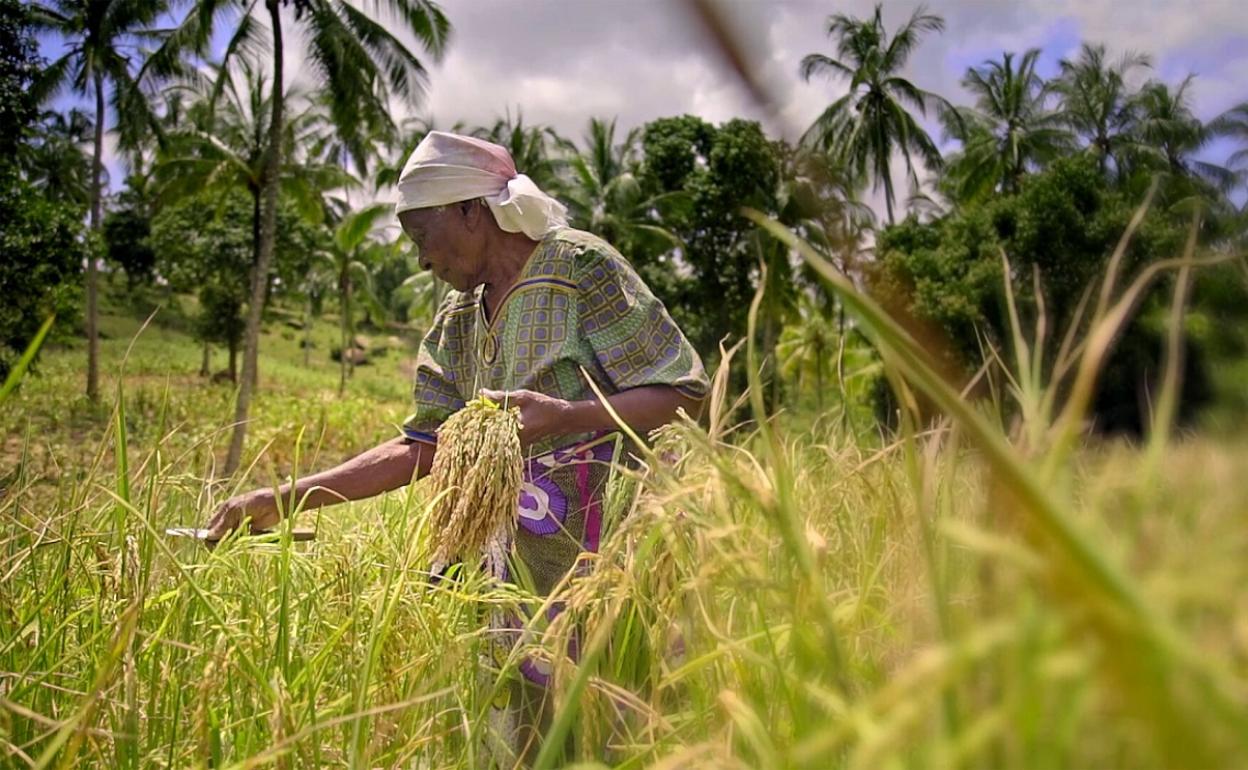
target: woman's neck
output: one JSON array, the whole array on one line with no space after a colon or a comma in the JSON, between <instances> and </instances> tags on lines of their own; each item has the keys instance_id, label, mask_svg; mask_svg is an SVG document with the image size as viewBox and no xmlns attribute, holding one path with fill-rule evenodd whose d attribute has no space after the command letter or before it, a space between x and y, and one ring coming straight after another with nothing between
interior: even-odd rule
<instances>
[{"instance_id":1,"label":"woman's neck","mask_svg":"<svg viewBox=\"0 0 1248 770\"><path fill-rule=\"evenodd\" d=\"M487 316L492 318L498 304L519 278L539 243L520 233L503 233L488 247L484 275L484 290L483 295Z\"/></svg>"}]
</instances>

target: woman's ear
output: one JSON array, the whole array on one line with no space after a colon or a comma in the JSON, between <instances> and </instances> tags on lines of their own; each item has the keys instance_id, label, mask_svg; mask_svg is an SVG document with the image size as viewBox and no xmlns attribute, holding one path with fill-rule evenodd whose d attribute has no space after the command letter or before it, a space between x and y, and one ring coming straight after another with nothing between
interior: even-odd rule
<instances>
[{"instance_id":1,"label":"woman's ear","mask_svg":"<svg viewBox=\"0 0 1248 770\"><path fill-rule=\"evenodd\" d=\"M460 202L458 205L466 226L471 230L476 230L482 210L487 207L480 198Z\"/></svg>"}]
</instances>

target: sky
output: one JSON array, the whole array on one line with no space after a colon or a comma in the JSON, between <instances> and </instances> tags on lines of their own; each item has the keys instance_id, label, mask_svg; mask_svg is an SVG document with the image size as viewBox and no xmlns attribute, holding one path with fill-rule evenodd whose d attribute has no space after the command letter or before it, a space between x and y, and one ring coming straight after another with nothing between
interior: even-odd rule
<instances>
[{"instance_id":1,"label":"sky","mask_svg":"<svg viewBox=\"0 0 1248 770\"><path fill-rule=\"evenodd\" d=\"M507 112L522 114L526 123L545 124L572 138L583 136L588 118L617 116L621 131L659 117L690 113L716 123L738 116L763 119L769 134L793 138L847 87L843 83L822 78L805 84L797 73L801 57L812 52L834 54L825 23L831 12L867 16L875 3L870 1L730 0L720 2L749 43L751 58L778 98L779 115L762 115L721 59L684 3L671 0L442 0L453 29L450 47L440 62L429 61L431 83L423 105L412 109L444 128L458 123L488 124ZM1055 73L1061 58L1075 55L1082 41L1105 43L1113 55L1129 50L1152 55L1154 66L1146 75L1174 84L1193 72L1196 115L1205 120L1248 98L1248 16L1238 0L1017 0L945 0L926 3L929 10L945 18L945 32L928 35L912 57L906 75L920 86L961 104L971 101L959 82L967 68L1009 51L1041 48L1041 74ZM897 0L884 3L884 23L891 30L907 19L919 3ZM1227 145L1210 146L1205 157L1220 162L1231 152ZM296 79L302 62L296 45L287 62Z\"/></svg>"},{"instance_id":2,"label":"sky","mask_svg":"<svg viewBox=\"0 0 1248 770\"><path fill-rule=\"evenodd\" d=\"M563 132L579 136L589 115L618 115L622 126L633 126L661 116L690 112L715 122L739 115L759 116L680 3L657 0L451 0L443 5L456 30L447 57L434 68L427 110L440 122L487 122L510 107L523 109L525 119L550 124ZM1060 59L1075 54L1082 39L1103 42L1113 51L1135 50L1154 54L1155 74L1175 83L1188 72L1197 72L1196 103L1201 116L1210 116L1248 98L1248 14L1233 0L1169 2L1150 0L1015 1L929 2L929 10L946 18L945 32L928 36L912 58L909 74L919 85L957 102L966 96L959 82L967 68L1008 50L1042 49L1042 69L1054 72ZM866 17L874 4L866 1L839 2L738 0L723 3L751 38L759 64L781 93L785 116L803 128L845 87L830 80L803 83L797 73L801 58L809 52L834 53L826 33L826 17L835 11ZM918 3L890 2L884 4L885 23L891 29L905 21Z\"/></svg>"}]
</instances>

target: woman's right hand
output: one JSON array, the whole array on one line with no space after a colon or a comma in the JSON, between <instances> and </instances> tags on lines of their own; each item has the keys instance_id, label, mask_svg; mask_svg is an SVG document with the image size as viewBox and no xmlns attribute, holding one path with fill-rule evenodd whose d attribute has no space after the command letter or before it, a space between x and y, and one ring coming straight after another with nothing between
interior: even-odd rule
<instances>
[{"instance_id":1,"label":"woman's right hand","mask_svg":"<svg viewBox=\"0 0 1248 770\"><path fill-rule=\"evenodd\" d=\"M279 521L280 517L271 490L261 489L231 498L220 505L207 523L208 533L206 539L216 542L240 526L244 518L250 517L250 528L253 533L270 529Z\"/></svg>"}]
</instances>

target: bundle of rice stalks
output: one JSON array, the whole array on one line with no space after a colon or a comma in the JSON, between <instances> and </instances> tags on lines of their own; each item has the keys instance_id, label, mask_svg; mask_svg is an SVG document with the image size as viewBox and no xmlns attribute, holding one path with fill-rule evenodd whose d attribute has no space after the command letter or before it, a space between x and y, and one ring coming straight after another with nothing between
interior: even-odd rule
<instances>
[{"instance_id":1,"label":"bundle of rice stalks","mask_svg":"<svg viewBox=\"0 0 1248 770\"><path fill-rule=\"evenodd\" d=\"M456 559L470 559L478 555L483 557L487 571L501 578L516 525L517 505L522 483L523 461L519 438L519 409L507 409L485 397L479 397L448 418L438 431L438 446L431 471L435 492L440 494L431 513L431 530L435 538L434 565L435 575Z\"/></svg>"}]
</instances>

